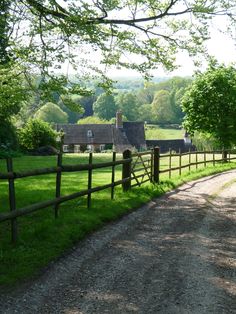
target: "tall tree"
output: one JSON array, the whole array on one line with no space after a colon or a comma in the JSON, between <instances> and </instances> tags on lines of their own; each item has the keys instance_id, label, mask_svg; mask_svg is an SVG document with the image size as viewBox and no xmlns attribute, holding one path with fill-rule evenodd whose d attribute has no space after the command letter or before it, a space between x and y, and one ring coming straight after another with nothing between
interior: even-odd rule
<instances>
[{"instance_id":1,"label":"tall tree","mask_svg":"<svg viewBox=\"0 0 236 314\"><path fill-rule=\"evenodd\" d=\"M117 109L117 106L115 102L114 97L113 95L109 95L105 93L104 93L100 95L94 104L93 107L94 114L101 119L109 120L114 117L115 117Z\"/></svg>"},{"instance_id":2,"label":"tall tree","mask_svg":"<svg viewBox=\"0 0 236 314\"><path fill-rule=\"evenodd\" d=\"M184 124L185 128L192 134L196 131L212 135L212 137L216 139L221 146L225 148L230 148L231 145L236 144L236 69L231 66L227 67L215 63L211 63L208 69L205 73L199 74L189 90L185 95L182 103L183 109L186 114Z\"/></svg>"},{"instance_id":3,"label":"tall tree","mask_svg":"<svg viewBox=\"0 0 236 314\"><path fill-rule=\"evenodd\" d=\"M171 102L171 96L169 92L165 90L161 90L157 92L156 92L152 105L152 112L154 117L157 122L157 123L164 124L173 123L174 117L174 113L173 108Z\"/></svg>"},{"instance_id":4,"label":"tall tree","mask_svg":"<svg viewBox=\"0 0 236 314\"><path fill-rule=\"evenodd\" d=\"M116 97L116 102L118 107L122 112L124 116L129 120L127 121L135 121L140 120L139 115L139 111L140 103L138 99L135 94L130 92L125 92L127 93L119 93Z\"/></svg>"}]
</instances>

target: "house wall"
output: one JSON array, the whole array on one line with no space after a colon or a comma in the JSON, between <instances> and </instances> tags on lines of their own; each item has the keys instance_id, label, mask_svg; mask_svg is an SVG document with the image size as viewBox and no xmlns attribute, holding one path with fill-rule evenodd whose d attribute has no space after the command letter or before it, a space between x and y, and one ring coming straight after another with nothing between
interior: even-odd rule
<instances>
[{"instance_id":1,"label":"house wall","mask_svg":"<svg viewBox=\"0 0 236 314\"><path fill-rule=\"evenodd\" d=\"M99 152L105 150L112 149L113 145L111 144L96 144L90 143L92 144L80 144L82 145L76 144L67 144L63 145L63 151L66 153L74 153L83 152L86 150L90 150L94 152ZM90 148L88 147L91 146Z\"/></svg>"},{"instance_id":2,"label":"house wall","mask_svg":"<svg viewBox=\"0 0 236 314\"><path fill-rule=\"evenodd\" d=\"M176 139L172 140L146 140L147 148L150 149L155 147L156 146L160 147L160 152L163 153L168 152L170 149L174 151L179 152L179 150L182 152L186 152L190 149L191 151L195 151L196 149L196 147L190 143L186 143L184 139Z\"/></svg>"}]
</instances>

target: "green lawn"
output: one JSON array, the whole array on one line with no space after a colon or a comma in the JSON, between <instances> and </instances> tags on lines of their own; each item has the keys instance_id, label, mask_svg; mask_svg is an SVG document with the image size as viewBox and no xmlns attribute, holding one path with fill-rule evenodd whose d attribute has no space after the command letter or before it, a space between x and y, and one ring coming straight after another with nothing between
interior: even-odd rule
<instances>
[{"instance_id":1,"label":"green lawn","mask_svg":"<svg viewBox=\"0 0 236 314\"><path fill-rule=\"evenodd\" d=\"M177 139L183 139L184 135L184 130L176 129L174 129L162 128L157 125L147 125L145 132L146 139L149 140L158 140Z\"/></svg>"},{"instance_id":2,"label":"green lawn","mask_svg":"<svg viewBox=\"0 0 236 314\"><path fill-rule=\"evenodd\" d=\"M121 187L116 187L114 200L110 200L110 189L92 194L92 208L88 210L86 206L86 197L82 197L60 205L58 220L54 218L53 208L44 209L24 217L18 218L19 238L17 245L13 246L10 242L10 233L9 222L2 223L0 229L0 287L12 286L21 281L27 279L40 273L40 270L50 262L54 260L88 234L99 228L107 222L116 219L153 198L160 195L186 181L195 178L235 167L235 162L224 165L220 164L206 169L201 168L191 173L186 169L184 175L180 178L177 171L174 172L171 180L168 179L168 173L161 176L161 185L146 184L133 189L127 193L123 193ZM35 202L51 199L55 197L55 175L47 175L37 177L20 179L16 180L17 209ZM26 157L14 158L14 171L54 166L56 162L56 157ZM62 190L64 195L84 189L87 184L87 172L62 174ZM94 186L111 182L111 169L107 168L94 171ZM8 189L7 182L0 180L0 212L8 212ZM65 155L64 163L68 164L87 163L88 155L74 155ZM95 154L94 161L111 161L111 154ZM0 172L5 172L6 168L4 160L0 160ZM168 158L162 158L161 167L168 167ZM116 180L121 178L121 167L117 167ZM173 164L178 165L178 158L173 156Z\"/></svg>"}]
</instances>

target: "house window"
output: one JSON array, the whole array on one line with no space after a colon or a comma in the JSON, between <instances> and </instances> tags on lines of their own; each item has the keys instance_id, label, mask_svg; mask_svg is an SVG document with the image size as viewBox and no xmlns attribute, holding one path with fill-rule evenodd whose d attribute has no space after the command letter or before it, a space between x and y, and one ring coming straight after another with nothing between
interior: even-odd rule
<instances>
[{"instance_id":1,"label":"house window","mask_svg":"<svg viewBox=\"0 0 236 314\"><path fill-rule=\"evenodd\" d=\"M91 138L92 136L93 138L93 134L92 130L87 130L87 137Z\"/></svg>"},{"instance_id":2,"label":"house window","mask_svg":"<svg viewBox=\"0 0 236 314\"><path fill-rule=\"evenodd\" d=\"M80 152L80 145L74 145L74 153L76 153Z\"/></svg>"},{"instance_id":3,"label":"house window","mask_svg":"<svg viewBox=\"0 0 236 314\"><path fill-rule=\"evenodd\" d=\"M87 145L87 150L91 151L92 153L94 150L94 146L92 145Z\"/></svg>"},{"instance_id":4,"label":"house window","mask_svg":"<svg viewBox=\"0 0 236 314\"><path fill-rule=\"evenodd\" d=\"M69 152L69 145L63 145L63 152Z\"/></svg>"},{"instance_id":5,"label":"house window","mask_svg":"<svg viewBox=\"0 0 236 314\"><path fill-rule=\"evenodd\" d=\"M100 146L100 151L103 151L105 149L105 145L103 144L101 145Z\"/></svg>"}]
</instances>

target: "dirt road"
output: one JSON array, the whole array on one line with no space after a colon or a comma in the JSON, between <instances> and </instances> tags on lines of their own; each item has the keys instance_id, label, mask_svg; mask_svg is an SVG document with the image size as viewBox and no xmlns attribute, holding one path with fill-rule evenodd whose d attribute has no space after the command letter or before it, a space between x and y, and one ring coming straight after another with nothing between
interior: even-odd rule
<instances>
[{"instance_id":1,"label":"dirt road","mask_svg":"<svg viewBox=\"0 0 236 314\"><path fill-rule=\"evenodd\" d=\"M66 314L119 313L154 313L180 314L211 313L217 314L228 313L236 313L236 170L234 170L189 183L159 199L152 202L116 223L108 226L80 244L70 256L62 259L32 285L9 296L0 296L0 313L61 313Z\"/></svg>"}]
</instances>

